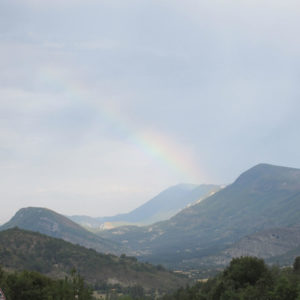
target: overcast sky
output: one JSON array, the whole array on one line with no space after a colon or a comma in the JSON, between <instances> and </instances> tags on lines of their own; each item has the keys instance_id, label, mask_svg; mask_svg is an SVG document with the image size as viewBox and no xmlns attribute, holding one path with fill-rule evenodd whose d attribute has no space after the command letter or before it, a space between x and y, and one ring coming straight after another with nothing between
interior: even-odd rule
<instances>
[{"instance_id":1,"label":"overcast sky","mask_svg":"<svg viewBox=\"0 0 300 300\"><path fill-rule=\"evenodd\" d=\"M183 182L228 184L235 180L240 173L260 162L300 168L300 116L300 5L298 0L245 0L241 1L163 0L0 0L0 180L1 198L0 223L7 221L20 208L30 206L47 207L63 214L83 214L93 216L104 216L129 211L145 202L167 187Z\"/></svg>"}]
</instances>

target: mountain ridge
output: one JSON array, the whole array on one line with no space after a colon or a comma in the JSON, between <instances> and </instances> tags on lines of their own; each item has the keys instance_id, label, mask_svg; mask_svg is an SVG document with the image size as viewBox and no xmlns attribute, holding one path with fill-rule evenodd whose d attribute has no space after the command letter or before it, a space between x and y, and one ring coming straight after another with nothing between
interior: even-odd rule
<instances>
[{"instance_id":1,"label":"mountain ridge","mask_svg":"<svg viewBox=\"0 0 300 300\"><path fill-rule=\"evenodd\" d=\"M137 225L148 225L168 219L173 216L188 205L201 200L220 189L220 186L211 184L203 184L199 185L189 184L177 184L166 189L145 203L130 212L109 217L99 217L94 218L86 216L71 216L70 219L84 226L91 227L98 227L108 222L116 227L120 224Z\"/></svg>"},{"instance_id":2,"label":"mountain ridge","mask_svg":"<svg viewBox=\"0 0 300 300\"><path fill-rule=\"evenodd\" d=\"M100 237L92 233L66 217L49 209L40 207L29 207L21 209L6 223L0 227L0 231L15 227L41 233L52 237L64 239L63 240L84 246L88 248L92 248L100 252L109 253L120 254L123 250L118 243Z\"/></svg>"},{"instance_id":3,"label":"mountain ridge","mask_svg":"<svg viewBox=\"0 0 300 300\"><path fill-rule=\"evenodd\" d=\"M266 164L259 164L244 172L231 184L199 202L186 208L168 220L162 221L146 226L124 226L100 232L96 235L83 229L77 224L58 214L41 208L35 208L35 214L29 214L25 220L30 220L32 227L24 229L38 229L39 226L43 228L43 233L55 235L61 232L57 218L74 227L81 229L68 236L69 240L76 243L74 235L90 236L89 243L83 244L91 248L95 248L95 241L100 238L97 242L98 247L102 242L102 249L97 250L104 252L108 250L135 256L142 260L158 264L163 264L171 268L186 269L203 266L203 260L208 259L213 264L227 256L243 253L245 246L251 244L261 248L257 253L265 258L286 257L284 251L291 253L288 257L292 257L296 245L289 237L293 236L298 240L298 233L293 229L300 225L300 169L277 166ZM274 241L271 233L275 230L281 233L286 232L287 239L281 238L279 243L274 243L274 254L269 247ZM33 208L22 209L16 214L23 223L24 228L24 215ZM14 218L7 224L11 227L18 226L18 222L13 222ZM46 216L37 214L40 211L47 212ZM54 221L49 217L49 211L52 217L55 216ZM72 231L67 227L68 234ZM67 238L61 234L61 238ZM2 230L6 228L2 226Z\"/></svg>"},{"instance_id":4,"label":"mountain ridge","mask_svg":"<svg viewBox=\"0 0 300 300\"><path fill-rule=\"evenodd\" d=\"M191 207L185 209L167 221L162 222L142 228L130 227L122 227L101 233L101 235L127 245L135 255L151 262L161 263L166 262L166 266L181 267L186 266L191 262L190 266L195 266L195 261L223 250L243 237L260 231L277 227L285 227L300 224L300 170L295 168L282 167L266 164L259 164L244 172L231 184L218 192Z\"/></svg>"}]
</instances>

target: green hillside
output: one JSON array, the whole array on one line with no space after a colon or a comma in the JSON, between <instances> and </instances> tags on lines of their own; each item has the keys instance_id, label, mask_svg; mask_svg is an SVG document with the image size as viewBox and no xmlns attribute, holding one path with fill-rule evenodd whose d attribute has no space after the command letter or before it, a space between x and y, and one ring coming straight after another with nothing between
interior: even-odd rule
<instances>
[{"instance_id":1,"label":"green hillside","mask_svg":"<svg viewBox=\"0 0 300 300\"><path fill-rule=\"evenodd\" d=\"M123 251L121 246L117 243L98 236L86 230L79 225L64 216L46 208L32 207L27 207L19 210L11 220L2 226L1 225L0 230L4 230L15 227L41 233L68 241L72 243L84 246L88 248L92 248L100 252L107 253L121 254Z\"/></svg>"},{"instance_id":2,"label":"green hillside","mask_svg":"<svg viewBox=\"0 0 300 300\"><path fill-rule=\"evenodd\" d=\"M163 263L171 267L192 268L204 257L217 253L245 236L265 229L285 227L300 224L300 170L291 168L260 164L242 174L235 182L199 203L184 210L169 220L164 222L157 223L151 226L141 228L135 227L124 227L104 232L103 236L125 244L131 248L132 253L146 260L157 263Z\"/></svg>"},{"instance_id":3,"label":"green hillside","mask_svg":"<svg viewBox=\"0 0 300 300\"><path fill-rule=\"evenodd\" d=\"M0 265L10 270L25 270L37 271L55 278L62 278L75 268L87 282L100 289L110 286L118 285L122 287L141 286L146 290L157 290L165 292L186 284L186 279L165 270L160 266L155 266L145 263L140 263L134 258L123 255L120 257L112 255L101 254L91 249L87 249L81 246L72 244L59 239L54 238L37 233L22 230L17 228L13 228L5 231L0 232Z\"/></svg>"}]
</instances>

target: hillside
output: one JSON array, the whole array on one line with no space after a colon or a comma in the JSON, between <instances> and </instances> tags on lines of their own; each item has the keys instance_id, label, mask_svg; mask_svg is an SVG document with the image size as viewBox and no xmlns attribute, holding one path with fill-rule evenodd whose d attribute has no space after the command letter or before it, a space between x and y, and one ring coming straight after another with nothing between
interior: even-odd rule
<instances>
[{"instance_id":1,"label":"hillside","mask_svg":"<svg viewBox=\"0 0 300 300\"><path fill-rule=\"evenodd\" d=\"M269 262L278 263L283 265L290 264L300 253L300 252L295 250L300 248L300 227L287 227L267 229L244 237L216 255L206 257L200 260L202 267L214 266L218 267L227 265L231 260L233 258L244 256L253 256L262 258Z\"/></svg>"},{"instance_id":2,"label":"hillside","mask_svg":"<svg viewBox=\"0 0 300 300\"><path fill-rule=\"evenodd\" d=\"M164 222L157 223L151 226L140 228L131 226L119 228L104 232L103 236L122 243L131 248L132 253L146 260L157 263L164 263L169 266L174 267L191 268L196 266L202 258L216 254L246 236L262 230L300 225L300 170L264 164L260 164L241 174L235 182L197 204L185 209L169 220Z\"/></svg>"},{"instance_id":3,"label":"hillside","mask_svg":"<svg viewBox=\"0 0 300 300\"><path fill-rule=\"evenodd\" d=\"M84 226L91 227L96 227L105 226L105 223L110 223L110 225L115 227L121 224L125 224L148 225L159 221L166 220L173 216L188 205L201 200L213 193L217 192L220 188L220 186L214 185L208 185L204 184L200 185L184 184L178 184L167 189L162 192L144 204L130 212L125 214L121 214L110 217L94 218L86 216L71 216L70 219Z\"/></svg>"},{"instance_id":4,"label":"hillside","mask_svg":"<svg viewBox=\"0 0 300 300\"><path fill-rule=\"evenodd\" d=\"M41 233L53 237L60 238L71 243L80 245L97 250L98 252L119 254L122 253L122 248L119 244L100 237L86 230L66 217L46 208L28 207L19 210L11 220L0 227L0 231L15 227Z\"/></svg>"},{"instance_id":5,"label":"hillside","mask_svg":"<svg viewBox=\"0 0 300 300\"><path fill-rule=\"evenodd\" d=\"M255 256L260 257L265 259L273 257L279 256L299 246L300 246L300 227L289 227L287 228L277 228L265 230L245 237L224 251L224 254L230 257L230 258L244 256Z\"/></svg>"},{"instance_id":6,"label":"hillside","mask_svg":"<svg viewBox=\"0 0 300 300\"><path fill-rule=\"evenodd\" d=\"M113 285L118 284L124 287L129 286L141 285L147 290L152 290L169 291L186 284L187 280L159 267L156 267L149 264L139 263L134 257L127 257L123 255L119 257L112 255L101 254L91 249L87 249L81 246L72 244L59 239L54 238L37 233L22 230L14 228L0 232L0 264L6 268L12 270L20 270L24 269L37 271L52 277L58 278L62 278L74 268L91 284L96 287L101 288L108 284Z\"/></svg>"}]
</instances>

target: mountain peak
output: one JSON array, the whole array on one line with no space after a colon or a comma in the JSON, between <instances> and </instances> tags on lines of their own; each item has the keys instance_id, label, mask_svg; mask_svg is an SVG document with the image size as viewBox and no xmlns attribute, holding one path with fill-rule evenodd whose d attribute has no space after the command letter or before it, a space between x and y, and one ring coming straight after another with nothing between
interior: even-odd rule
<instances>
[{"instance_id":1,"label":"mountain peak","mask_svg":"<svg viewBox=\"0 0 300 300\"><path fill-rule=\"evenodd\" d=\"M51 213L56 214L55 212L47 208L39 207L25 207L20 209L16 212L15 216L25 215L33 213L41 214L44 213Z\"/></svg>"},{"instance_id":2,"label":"mountain peak","mask_svg":"<svg viewBox=\"0 0 300 300\"><path fill-rule=\"evenodd\" d=\"M300 169L293 168L273 165L264 163L260 163L251 168L243 173L236 179L235 183L240 185L264 181L268 180L269 182L273 180L277 182L280 181L282 182L287 181L291 182L297 180L297 184L300 177Z\"/></svg>"}]
</instances>

